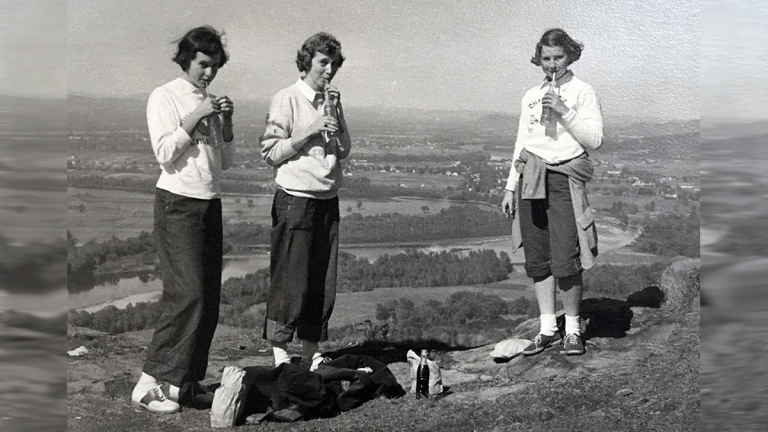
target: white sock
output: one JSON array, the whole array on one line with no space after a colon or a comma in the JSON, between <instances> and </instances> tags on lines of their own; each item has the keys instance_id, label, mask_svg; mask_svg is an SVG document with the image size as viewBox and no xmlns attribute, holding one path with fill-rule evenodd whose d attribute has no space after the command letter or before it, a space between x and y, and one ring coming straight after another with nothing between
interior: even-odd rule
<instances>
[{"instance_id":1,"label":"white sock","mask_svg":"<svg viewBox=\"0 0 768 432\"><path fill-rule=\"evenodd\" d=\"M302 348L302 365L310 369L315 355L318 351L318 342L313 342L305 340L301 340Z\"/></svg>"},{"instance_id":2,"label":"white sock","mask_svg":"<svg viewBox=\"0 0 768 432\"><path fill-rule=\"evenodd\" d=\"M316 352L313 356L312 360L312 364L310 368L310 371L315 371L323 361L325 359L324 358L320 352Z\"/></svg>"},{"instance_id":3,"label":"white sock","mask_svg":"<svg viewBox=\"0 0 768 432\"><path fill-rule=\"evenodd\" d=\"M540 333L547 336L551 336L555 334L558 330L556 320L556 314L540 314Z\"/></svg>"},{"instance_id":4,"label":"white sock","mask_svg":"<svg viewBox=\"0 0 768 432\"><path fill-rule=\"evenodd\" d=\"M580 335L580 316L576 316L574 317L566 315L565 318L565 334L573 334Z\"/></svg>"},{"instance_id":5,"label":"white sock","mask_svg":"<svg viewBox=\"0 0 768 432\"><path fill-rule=\"evenodd\" d=\"M275 363L275 366L278 366L283 363L290 363L290 356L287 351L287 343L285 342L282 343L278 342L271 342L271 344L273 351Z\"/></svg>"}]
</instances>

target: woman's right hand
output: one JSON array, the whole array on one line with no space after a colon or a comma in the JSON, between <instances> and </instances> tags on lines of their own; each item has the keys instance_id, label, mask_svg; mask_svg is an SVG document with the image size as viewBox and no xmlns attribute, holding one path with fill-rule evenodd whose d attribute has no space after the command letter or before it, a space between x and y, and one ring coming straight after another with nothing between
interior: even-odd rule
<instances>
[{"instance_id":1,"label":"woman's right hand","mask_svg":"<svg viewBox=\"0 0 768 432\"><path fill-rule=\"evenodd\" d=\"M338 130L338 122L333 116L327 115L323 115L317 119L312 123L308 126L307 131L308 136L312 136L326 131L332 134L336 133Z\"/></svg>"},{"instance_id":2,"label":"woman's right hand","mask_svg":"<svg viewBox=\"0 0 768 432\"><path fill-rule=\"evenodd\" d=\"M508 217L514 216L515 208L515 193L512 191L506 190L505 195L502 202L502 210L504 214Z\"/></svg>"},{"instance_id":3,"label":"woman's right hand","mask_svg":"<svg viewBox=\"0 0 768 432\"><path fill-rule=\"evenodd\" d=\"M193 112L194 115L200 119L206 118L215 113L217 114L221 111L217 100L210 97L205 97L201 103Z\"/></svg>"}]
</instances>

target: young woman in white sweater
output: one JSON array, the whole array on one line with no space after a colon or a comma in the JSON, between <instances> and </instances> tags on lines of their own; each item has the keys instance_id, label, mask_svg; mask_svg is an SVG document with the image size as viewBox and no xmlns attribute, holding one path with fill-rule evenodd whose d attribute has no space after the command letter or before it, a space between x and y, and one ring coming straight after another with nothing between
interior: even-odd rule
<instances>
[{"instance_id":1,"label":"young woman in white sweater","mask_svg":"<svg viewBox=\"0 0 768 432\"><path fill-rule=\"evenodd\" d=\"M582 271L590 266L597 251L593 217L587 201L584 183L592 177L592 165L587 156L587 150L599 148L602 144L603 122L599 101L592 87L575 77L569 66L580 58L583 46L561 29L550 29L541 36L531 62L541 67L545 75L545 80L528 91L523 97L519 127L513 155L513 163L501 208L507 215L516 217L525 254L526 274L532 279L540 311L541 329L532 344L522 352L528 355L536 354L564 338L556 325L555 306L556 287L560 289L565 310L565 329L564 352L569 355L585 353L579 325L582 292Z\"/></svg>"}]
</instances>

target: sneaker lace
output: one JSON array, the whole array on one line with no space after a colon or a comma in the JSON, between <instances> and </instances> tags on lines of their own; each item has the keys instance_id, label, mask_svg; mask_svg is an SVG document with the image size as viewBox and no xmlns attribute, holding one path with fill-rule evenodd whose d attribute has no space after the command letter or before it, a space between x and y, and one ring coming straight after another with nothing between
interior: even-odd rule
<instances>
[{"instance_id":1,"label":"sneaker lace","mask_svg":"<svg viewBox=\"0 0 768 432\"><path fill-rule=\"evenodd\" d=\"M578 335L574 334L568 334L565 339L566 343L571 344L577 344L578 342Z\"/></svg>"},{"instance_id":2,"label":"sneaker lace","mask_svg":"<svg viewBox=\"0 0 768 432\"><path fill-rule=\"evenodd\" d=\"M152 390L157 397L160 401L161 402L165 402L166 400L166 398L160 386L153 388Z\"/></svg>"},{"instance_id":3,"label":"sneaker lace","mask_svg":"<svg viewBox=\"0 0 768 432\"><path fill-rule=\"evenodd\" d=\"M541 345L542 341L542 336L543 335L539 334L534 338L534 342L537 346L540 345Z\"/></svg>"}]
</instances>

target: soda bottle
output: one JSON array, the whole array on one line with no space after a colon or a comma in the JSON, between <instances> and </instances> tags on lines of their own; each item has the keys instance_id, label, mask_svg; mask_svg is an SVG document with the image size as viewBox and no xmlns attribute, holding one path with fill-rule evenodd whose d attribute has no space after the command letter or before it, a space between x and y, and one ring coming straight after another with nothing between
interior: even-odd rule
<instances>
[{"instance_id":1,"label":"soda bottle","mask_svg":"<svg viewBox=\"0 0 768 432\"><path fill-rule=\"evenodd\" d=\"M213 148L221 148L224 144L223 134L222 129L222 122L220 114L212 114L209 118L209 137L210 143Z\"/></svg>"},{"instance_id":2,"label":"soda bottle","mask_svg":"<svg viewBox=\"0 0 768 432\"><path fill-rule=\"evenodd\" d=\"M550 107L542 106L542 111L540 119L540 125L547 126L556 120L554 118L555 114L554 110ZM555 90L555 79L556 73L553 73L551 78L550 85L550 90Z\"/></svg>"},{"instance_id":3,"label":"soda bottle","mask_svg":"<svg viewBox=\"0 0 768 432\"><path fill-rule=\"evenodd\" d=\"M224 144L221 114L215 113L210 115L207 119L208 126L209 132L208 130L209 143L212 147L217 149L222 147ZM202 89L202 91L204 98L208 98L209 96L206 89Z\"/></svg>"},{"instance_id":4,"label":"soda bottle","mask_svg":"<svg viewBox=\"0 0 768 432\"><path fill-rule=\"evenodd\" d=\"M430 373L428 363L428 352L425 348L421 350L420 362L417 369L416 386L416 397L419 398L424 397L429 398L429 379Z\"/></svg>"},{"instance_id":5,"label":"soda bottle","mask_svg":"<svg viewBox=\"0 0 768 432\"><path fill-rule=\"evenodd\" d=\"M323 114L332 116L338 120L337 110L336 105L336 100L330 97L329 92L325 88L324 93ZM334 139L336 134L327 131L323 131L322 133L323 143L328 143L333 137Z\"/></svg>"}]
</instances>

